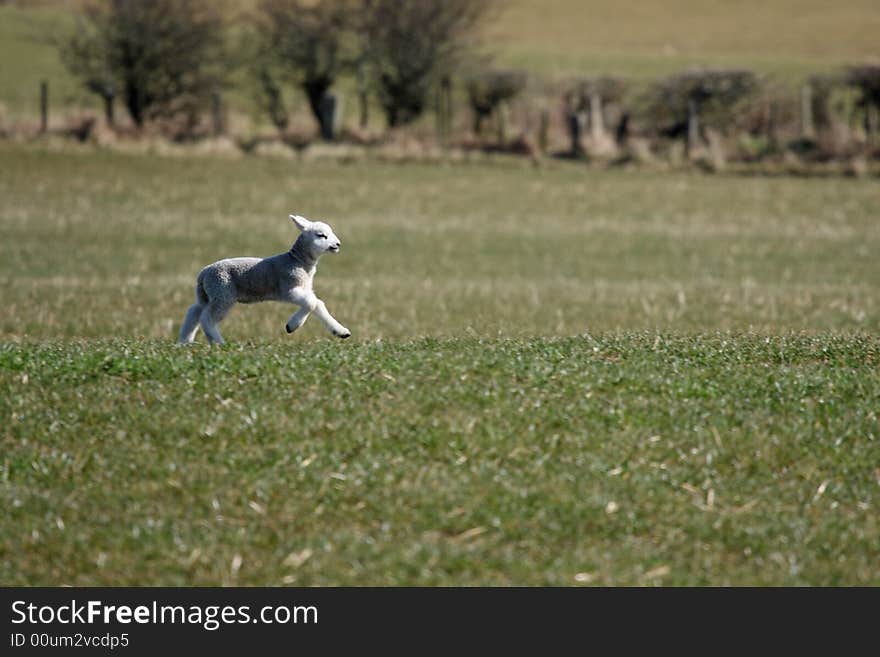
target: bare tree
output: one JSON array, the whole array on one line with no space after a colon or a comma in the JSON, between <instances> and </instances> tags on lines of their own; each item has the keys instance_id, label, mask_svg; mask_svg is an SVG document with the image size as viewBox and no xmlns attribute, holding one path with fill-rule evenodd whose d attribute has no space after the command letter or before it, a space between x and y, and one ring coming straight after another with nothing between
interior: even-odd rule
<instances>
[{"instance_id":1,"label":"bare tree","mask_svg":"<svg viewBox=\"0 0 880 657\"><path fill-rule=\"evenodd\" d=\"M388 126L394 127L412 122L424 111L430 100L433 86L450 74L466 53L480 19L484 17L490 4L489 0L364 0L363 28L379 101L386 115Z\"/></svg>"},{"instance_id":2,"label":"bare tree","mask_svg":"<svg viewBox=\"0 0 880 657\"><path fill-rule=\"evenodd\" d=\"M221 81L223 50L223 20L209 0L104 0L87 5L80 17L77 30L62 46L62 57L69 69L104 100L108 119L112 119L112 105L118 91L133 122L140 127L146 120L183 114L190 118L207 103Z\"/></svg>"},{"instance_id":3,"label":"bare tree","mask_svg":"<svg viewBox=\"0 0 880 657\"><path fill-rule=\"evenodd\" d=\"M330 91L338 76L353 64L354 37L352 30L358 15L356 0L324 0L317 2L306 0L259 0L256 18L261 81L265 90L275 86L270 69L278 71L284 78L297 84L306 94L310 108L319 125L322 137L327 140L333 140L336 108L336 99Z\"/></svg>"}]
</instances>

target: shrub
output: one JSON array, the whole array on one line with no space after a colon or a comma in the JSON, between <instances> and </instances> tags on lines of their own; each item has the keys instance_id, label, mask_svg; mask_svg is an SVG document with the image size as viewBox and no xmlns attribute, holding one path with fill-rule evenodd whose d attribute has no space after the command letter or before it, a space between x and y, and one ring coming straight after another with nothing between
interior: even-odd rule
<instances>
[{"instance_id":1,"label":"shrub","mask_svg":"<svg viewBox=\"0 0 880 657\"><path fill-rule=\"evenodd\" d=\"M874 64L851 67L848 71L846 78L849 84L857 89L859 93L858 106L864 113L865 132L869 141L875 140L878 132L880 132L880 65Z\"/></svg>"},{"instance_id":2,"label":"shrub","mask_svg":"<svg viewBox=\"0 0 880 657\"><path fill-rule=\"evenodd\" d=\"M108 118L112 118L112 105L118 91L133 122L138 126L151 119L184 117L192 124L198 112L205 107L222 81L224 54L221 16L209 0L105 0L88 4L81 13L76 32L61 44L62 58L71 72L82 80L88 89L102 96L107 108Z\"/></svg>"},{"instance_id":3,"label":"shrub","mask_svg":"<svg viewBox=\"0 0 880 657\"><path fill-rule=\"evenodd\" d=\"M758 88L758 80L756 74L746 70L693 70L671 76L657 83L652 90L648 110L656 133L671 137L686 135L693 137L701 131L700 124L722 129L737 107L737 103Z\"/></svg>"},{"instance_id":4,"label":"shrub","mask_svg":"<svg viewBox=\"0 0 880 657\"><path fill-rule=\"evenodd\" d=\"M478 134L481 132L482 122L494 114L502 103L511 100L521 93L526 86L527 76L522 71L489 69L472 76L467 82L468 101L474 114L474 132Z\"/></svg>"}]
</instances>

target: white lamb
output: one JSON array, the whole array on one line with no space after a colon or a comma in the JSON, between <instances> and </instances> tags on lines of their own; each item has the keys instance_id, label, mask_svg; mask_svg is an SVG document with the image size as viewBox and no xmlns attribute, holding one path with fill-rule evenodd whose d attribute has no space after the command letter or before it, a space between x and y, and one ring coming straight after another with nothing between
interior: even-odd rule
<instances>
[{"instance_id":1,"label":"white lamb","mask_svg":"<svg viewBox=\"0 0 880 657\"><path fill-rule=\"evenodd\" d=\"M286 329L289 334L303 325L313 311L332 334L343 339L350 337L351 332L331 316L324 303L313 293L313 281L318 260L325 252L338 253L342 244L330 226L322 222L313 222L301 216L289 215L301 233L288 252L262 259L245 257L220 260L202 269L198 275L196 287L196 301L188 310L182 325L179 338L179 344L192 343L200 324L210 343L224 343L216 324L222 321L234 304L267 301L279 301L291 303L301 307L287 320Z\"/></svg>"}]
</instances>

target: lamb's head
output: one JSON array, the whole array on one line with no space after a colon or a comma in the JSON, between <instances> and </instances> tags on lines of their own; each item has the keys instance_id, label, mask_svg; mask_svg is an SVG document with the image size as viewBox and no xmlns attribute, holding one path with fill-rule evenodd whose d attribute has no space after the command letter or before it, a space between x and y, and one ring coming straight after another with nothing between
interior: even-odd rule
<instances>
[{"instance_id":1,"label":"lamb's head","mask_svg":"<svg viewBox=\"0 0 880 657\"><path fill-rule=\"evenodd\" d=\"M328 224L318 221L313 222L299 215L290 215L290 218L300 230L301 234L297 242L301 242L304 247L316 257L328 253L338 253L341 246L341 242Z\"/></svg>"}]
</instances>

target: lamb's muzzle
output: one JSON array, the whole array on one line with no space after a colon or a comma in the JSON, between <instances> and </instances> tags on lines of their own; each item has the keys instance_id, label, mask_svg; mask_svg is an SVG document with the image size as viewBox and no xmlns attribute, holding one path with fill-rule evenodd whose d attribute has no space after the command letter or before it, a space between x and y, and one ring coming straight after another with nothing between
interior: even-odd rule
<instances>
[{"instance_id":1,"label":"lamb's muzzle","mask_svg":"<svg viewBox=\"0 0 880 657\"><path fill-rule=\"evenodd\" d=\"M288 252L262 259L245 257L220 260L202 269L197 278L195 303L187 310L179 336L179 344L192 343L200 325L211 343L224 343L217 326L236 303L251 303L265 301L279 301L293 303L301 308L289 318L285 328L289 334L301 327L311 313L315 313L332 334L345 340L352 333L330 314L323 301L316 296L312 287L318 259L325 253L338 253L342 244L328 224L321 222L313 222L298 215L289 215L301 233Z\"/></svg>"}]
</instances>

